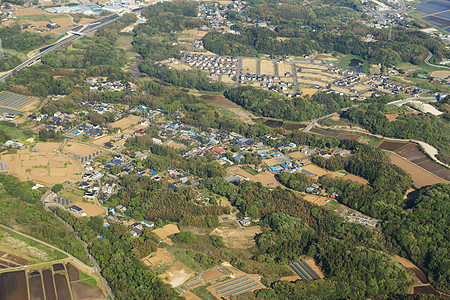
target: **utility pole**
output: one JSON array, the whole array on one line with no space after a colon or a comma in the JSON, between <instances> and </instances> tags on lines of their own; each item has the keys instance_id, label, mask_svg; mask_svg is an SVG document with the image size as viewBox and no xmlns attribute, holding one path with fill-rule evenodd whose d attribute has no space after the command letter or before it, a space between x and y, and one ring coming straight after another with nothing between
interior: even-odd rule
<instances>
[{"instance_id":1,"label":"utility pole","mask_svg":"<svg viewBox=\"0 0 450 300\"><path fill-rule=\"evenodd\" d=\"M4 54L2 44L2 40L0 37L0 58L4 58L5 57Z\"/></svg>"}]
</instances>

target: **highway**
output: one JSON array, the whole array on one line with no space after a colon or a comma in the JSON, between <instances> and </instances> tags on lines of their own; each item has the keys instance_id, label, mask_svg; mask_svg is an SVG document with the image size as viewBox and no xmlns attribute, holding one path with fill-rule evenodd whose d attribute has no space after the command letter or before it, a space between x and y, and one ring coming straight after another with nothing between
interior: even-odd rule
<instances>
[{"instance_id":1,"label":"highway","mask_svg":"<svg viewBox=\"0 0 450 300\"><path fill-rule=\"evenodd\" d=\"M38 54L24 62L0 77L0 82L4 82L7 78L13 74L13 73L33 64L42 58L42 56L71 41L82 37L88 35L109 24L113 22L120 17L116 14L115 14L94 21L84 25L75 27L67 32L69 36L53 44L40 49ZM79 29L81 31L75 31Z\"/></svg>"}]
</instances>

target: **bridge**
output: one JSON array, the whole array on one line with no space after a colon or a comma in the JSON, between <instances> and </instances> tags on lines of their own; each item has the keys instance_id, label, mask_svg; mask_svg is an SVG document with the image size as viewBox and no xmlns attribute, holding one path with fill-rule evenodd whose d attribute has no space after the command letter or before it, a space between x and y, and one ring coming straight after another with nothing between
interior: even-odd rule
<instances>
[{"instance_id":1,"label":"bridge","mask_svg":"<svg viewBox=\"0 0 450 300\"><path fill-rule=\"evenodd\" d=\"M15 72L33 64L37 61L41 59L43 55L73 40L78 39L86 35L88 35L109 24L116 20L121 16L118 14L113 14L96 20L83 25L78 26L69 30L66 32L69 36L51 45L49 45L40 49L38 54L24 62L20 64L0 77L0 82L3 82L10 76Z\"/></svg>"}]
</instances>

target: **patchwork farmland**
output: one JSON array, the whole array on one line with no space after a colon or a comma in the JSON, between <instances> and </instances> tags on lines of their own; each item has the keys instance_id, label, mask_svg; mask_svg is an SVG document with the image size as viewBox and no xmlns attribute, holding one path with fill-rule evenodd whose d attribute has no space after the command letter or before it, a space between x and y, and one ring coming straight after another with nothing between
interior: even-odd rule
<instances>
[{"instance_id":1,"label":"patchwork farmland","mask_svg":"<svg viewBox=\"0 0 450 300\"><path fill-rule=\"evenodd\" d=\"M448 183L450 180L450 171L434 162L424 155L415 144L391 141L383 141L379 146L380 149L392 152L405 160L405 161L400 160L393 156L391 156L393 163L404 169L412 175L415 185L418 187L429 185L439 182ZM409 166L408 162L413 164Z\"/></svg>"},{"instance_id":2,"label":"patchwork farmland","mask_svg":"<svg viewBox=\"0 0 450 300\"><path fill-rule=\"evenodd\" d=\"M35 97L25 96L5 91L0 92L0 115L6 113L21 114L27 111L31 110L35 107L39 100L39 99Z\"/></svg>"}]
</instances>

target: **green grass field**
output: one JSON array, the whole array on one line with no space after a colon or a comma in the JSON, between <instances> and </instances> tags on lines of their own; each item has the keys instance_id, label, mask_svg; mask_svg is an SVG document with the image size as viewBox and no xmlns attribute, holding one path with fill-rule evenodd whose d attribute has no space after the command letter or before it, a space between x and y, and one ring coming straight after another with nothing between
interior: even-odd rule
<instances>
[{"instance_id":1,"label":"green grass field","mask_svg":"<svg viewBox=\"0 0 450 300\"><path fill-rule=\"evenodd\" d=\"M336 210L339 206L340 205L337 201L333 200L329 202L325 205L325 209L326 208L330 210Z\"/></svg>"},{"instance_id":2,"label":"green grass field","mask_svg":"<svg viewBox=\"0 0 450 300\"><path fill-rule=\"evenodd\" d=\"M257 172L252 168L248 166L242 166L241 168L246 171L252 175L255 175L259 173Z\"/></svg>"},{"instance_id":3,"label":"green grass field","mask_svg":"<svg viewBox=\"0 0 450 300\"><path fill-rule=\"evenodd\" d=\"M212 293L207 290L206 286L201 286L192 290L192 294L193 293L197 296L203 300L213 300L217 299Z\"/></svg>"}]
</instances>

